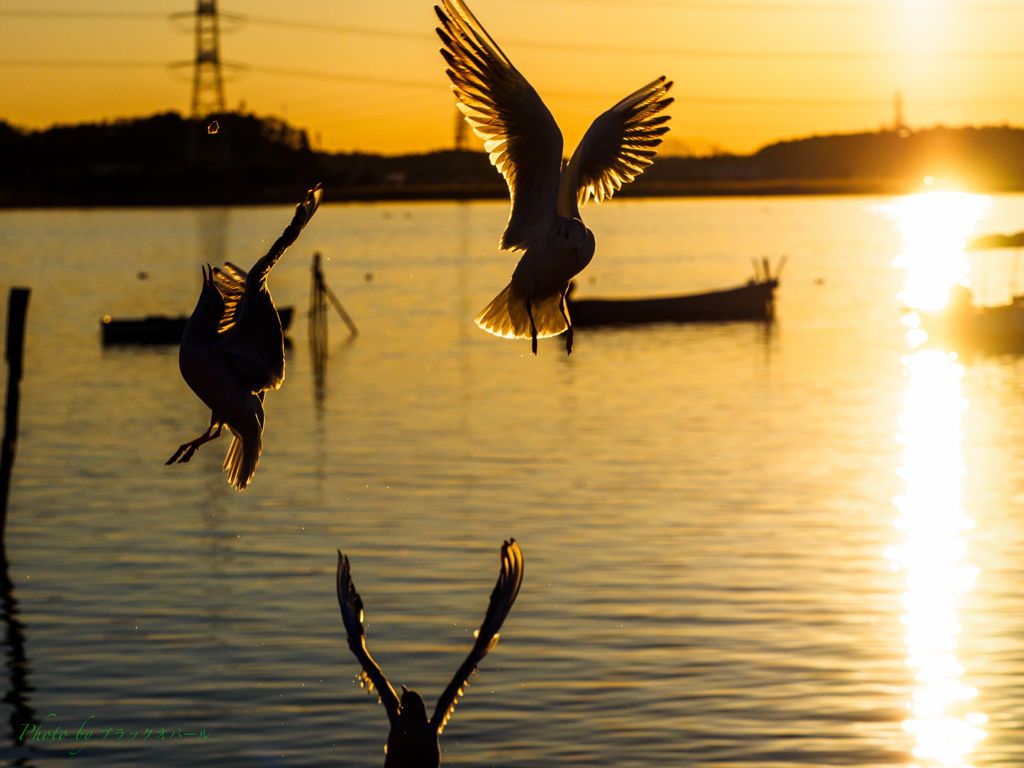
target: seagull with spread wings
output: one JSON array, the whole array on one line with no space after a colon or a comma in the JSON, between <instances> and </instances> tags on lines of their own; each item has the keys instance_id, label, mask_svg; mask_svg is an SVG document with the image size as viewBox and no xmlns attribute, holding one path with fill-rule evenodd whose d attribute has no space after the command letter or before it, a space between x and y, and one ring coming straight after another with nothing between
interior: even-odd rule
<instances>
[{"instance_id":1,"label":"seagull with spread wings","mask_svg":"<svg viewBox=\"0 0 1024 768\"><path fill-rule=\"evenodd\" d=\"M562 166L563 139L555 120L532 86L512 64L462 0L443 0L443 7L434 6L442 26L437 29L457 105L477 135L483 139L492 164L502 173L510 189L512 209L499 246L504 250L525 251L507 287L475 318L478 326L493 334L510 338L532 338L532 352L537 353L537 339L566 332L566 350L572 353L573 331L564 297L571 279L588 265L595 251L595 237L581 219L580 209L591 197L600 203L649 166L668 127L669 115L657 115L674 100L665 96L673 83L662 76L625 98L593 122L566 166Z\"/></svg>"},{"instance_id":2,"label":"seagull with spread wings","mask_svg":"<svg viewBox=\"0 0 1024 768\"><path fill-rule=\"evenodd\" d=\"M360 683L368 685L368 690L377 689L390 721L384 768L437 768L440 764L439 737L468 681L480 662L498 642L500 629L518 594L522 580L524 563L521 549L514 539L504 542L501 552L501 570L483 622L477 633L473 648L437 702L433 715L428 722L424 701L419 693L402 686L401 700L366 649L363 619L363 604L351 578L349 559L340 552L337 573L337 593L349 647L361 664Z\"/></svg>"},{"instance_id":3,"label":"seagull with spread wings","mask_svg":"<svg viewBox=\"0 0 1024 768\"><path fill-rule=\"evenodd\" d=\"M322 189L318 184L296 208L295 216L282 235L248 273L233 264L203 270L203 287L196 307L185 327L179 352L179 368L187 384L212 411L209 428L202 436L179 447L167 464L188 462L200 446L218 437L226 424L233 437L223 465L230 484L239 491L244 489L254 474L262 449L265 391L279 388L285 377L284 343L282 325L267 284L269 272L313 216L321 200Z\"/></svg>"}]
</instances>

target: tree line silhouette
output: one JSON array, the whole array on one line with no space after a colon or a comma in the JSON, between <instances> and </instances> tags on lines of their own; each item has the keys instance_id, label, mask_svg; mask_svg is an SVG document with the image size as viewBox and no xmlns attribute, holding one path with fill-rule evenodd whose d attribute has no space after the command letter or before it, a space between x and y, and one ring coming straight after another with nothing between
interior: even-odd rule
<instances>
[{"instance_id":1,"label":"tree line silhouette","mask_svg":"<svg viewBox=\"0 0 1024 768\"><path fill-rule=\"evenodd\" d=\"M327 200L432 199L503 199L508 191L484 152L447 150L399 156L314 151L305 132L278 119L231 112L198 122L170 112L143 118L53 127L27 132L0 120L0 203L2 207L250 204L291 202L317 182L323 182ZM950 128L942 126L919 130L892 130L812 137L777 142L748 155L722 153L703 157L663 156L621 194L635 196L831 193L894 193L914 191L927 175L969 191L990 192L1024 190L1024 129L1007 126Z\"/></svg>"}]
</instances>

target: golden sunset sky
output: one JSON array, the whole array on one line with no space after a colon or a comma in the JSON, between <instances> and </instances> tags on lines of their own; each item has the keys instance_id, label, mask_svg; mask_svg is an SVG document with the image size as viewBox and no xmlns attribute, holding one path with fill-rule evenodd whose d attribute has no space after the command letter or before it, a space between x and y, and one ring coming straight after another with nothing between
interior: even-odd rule
<instances>
[{"instance_id":1,"label":"golden sunset sky","mask_svg":"<svg viewBox=\"0 0 1024 768\"><path fill-rule=\"evenodd\" d=\"M662 73L675 80L671 150L719 148L746 153L773 141L815 134L871 130L894 123L894 93L902 91L906 123L915 128L936 125L1024 124L1024 3L1010 0L470 0L471 9L545 101L562 127L568 154L595 115ZM227 106L285 118L326 150L404 153L452 146L456 112L443 70L431 0L304 0L221 0L220 12L247 17L222 21L221 59L247 67L227 70ZM0 118L23 128L141 116L169 110L187 113L191 97L191 67L171 68L172 62L189 62L194 56L192 20L169 17L195 10L195 0L0 0Z\"/></svg>"}]
</instances>

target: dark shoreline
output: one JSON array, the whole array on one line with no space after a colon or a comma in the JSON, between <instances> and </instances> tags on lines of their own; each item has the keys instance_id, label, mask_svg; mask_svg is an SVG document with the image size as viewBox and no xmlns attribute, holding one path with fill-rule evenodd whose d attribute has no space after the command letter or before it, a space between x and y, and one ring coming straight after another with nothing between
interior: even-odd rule
<instances>
[{"instance_id":1,"label":"dark shoreline","mask_svg":"<svg viewBox=\"0 0 1024 768\"><path fill-rule=\"evenodd\" d=\"M895 179L775 179L758 181L667 182L640 184L624 188L616 194L616 199L650 199L795 196L904 195L930 190L917 180ZM17 196L0 194L0 210L23 210L69 208L182 208L232 206L264 206L292 204L304 194L304 189L297 187L277 190L262 190L259 194L206 196L199 198L182 197L171 199L145 196L133 199L102 200L28 193ZM509 200L508 188L501 184L381 185L353 187L325 188L324 203L456 201ZM957 190L980 194L1023 192L1024 188L1009 185L1003 188Z\"/></svg>"},{"instance_id":2,"label":"dark shoreline","mask_svg":"<svg viewBox=\"0 0 1024 768\"><path fill-rule=\"evenodd\" d=\"M276 119L236 113L218 115L218 128L211 132L205 120L189 120L173 112L109 123L58 126L42 131L23 131L0 121L0 209L33 208L184 207L295 204L314 184L323 183L325 202L508 200L507 186L484 151L453 149L397 156L324 152L312 149L305 132ZM1024 129L1007 126L951 128L937 127L915 131L886 129L868 133L817 136L778 142L749 155L661 156L615 195L625 198L829 195L898 195L939 188L989 192L1024 191ZM936 181L930 188L923 184L928 176Z\"/></svg>"}]
</instances>

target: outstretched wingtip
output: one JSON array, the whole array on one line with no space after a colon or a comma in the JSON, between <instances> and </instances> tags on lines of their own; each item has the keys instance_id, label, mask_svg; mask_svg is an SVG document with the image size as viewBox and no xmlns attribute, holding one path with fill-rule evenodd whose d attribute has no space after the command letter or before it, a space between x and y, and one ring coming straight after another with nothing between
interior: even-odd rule
<instances>
[{"instance_id":1,"label":"outstretched wingtip","mask_svg":"<svg viewBox=\"0 0 1024 768\"><path fill-rule=\"evenodd\" d=\"M381 702L387 711L390 723L394 724L399 716L400 706L398 698L380 668L368 653L365 646L365 628L363 622L363 602L355 587L350 575L350 563L348 557L338 550L337 585L338 599L349 648L359 661L362 668L359 678L361 686L366 685L371 692L376 686Z\"/></svg>"},{"instance_id":2,"label":"outstretched wingtip","mask_svg":"<svg viewBox=\"0 0 1024 768\"><path fill-rule=\"evenodd\" d=\"M523 557L521 549L513 537L503 542L501 553L501 570L491 596L484 620L476 634L473 648L437 702L431 723L440 735L448 721L458 698L480 662L497 644L500 630L519 592L523 573Z\"/></svg>"},{"instance_id":3,"label":"outstretched wingtip","mask_svg":"<svg viewBox=\"0 0 1024 768\"><path fill-rule=\"evenodd\" d=\"M351 579L349 558L338 549L338 562L336 574L336 587L339 603L343 616L350 611L355 602L352 598L353 593L358 597Z\"/></svg>"},{"instance_id":4,"label":"outstretched wingtip","mask_svg":"<svg viewBox=\"0 0 1024 768\"><path fill-rule=\"evenodd\" d=\"M504 542L502 548L502 570L497 587L505 586L503 590L509 610L517 597L522 581L524 566L524 558L521 548L513 537ZM502 579L506 581L502 586Z\"/></svg>"},{"instance_id":5,"label":"outstretched wingtip","mask_svg":"<svg viewBox=\"0 0 1024 768\"><path fill-rule=\"evenodd\" d=\"M321 202L323 193L322 186L319 182L314 188L308 191L306 198L301 207L305 213L305 220L307 224L318 208Z\"/></svg>"},{"instance_id":6,"label":"outstretched wingtip","mask_svg":"<svg viewBox=\"0 0 1024 768\"><path fill-rule=\"evenodd\" d=\"M293 225L297 222L301 224L300 229L304 227L311 219L321 203L323 191L322 184L318 183L316 186L308 191L304 201L296 206L295 220L293 220Z\"/></svg>"}]
</instances>

